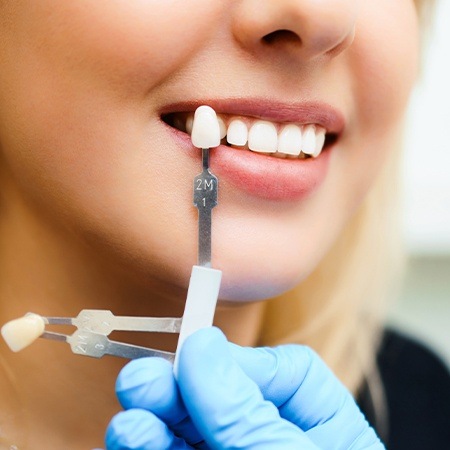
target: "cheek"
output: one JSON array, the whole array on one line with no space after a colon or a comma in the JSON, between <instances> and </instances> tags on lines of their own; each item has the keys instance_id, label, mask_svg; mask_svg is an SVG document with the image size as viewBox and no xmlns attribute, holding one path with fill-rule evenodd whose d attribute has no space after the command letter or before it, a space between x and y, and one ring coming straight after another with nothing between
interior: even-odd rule
<instances>
[{"instance_id":1,"label":"cheek","mask_svg":"<svg viewBox=\"0 0 450 450\"><path fill-rule=\"evenodd\" d=\"M346 143L350 150L343 156L341 169L346 178L346 182L350 191L349 197L357 204L373 183L390 152L397 152L403 127L403 121L410 94L417 77L419 49L419 35L417 15L413 2L409 0L400 0L393 2L389 0L373 1L363 2L356 40L349 53L349 63L355 112L349 130Z\"/></svg>"},{"instance_id":2,"label":"cheek","mask_svg":"<svg viewBox=\"0 0 450 450\"><path fill-rule=\"evenodd\" d=\"M357 32L357 37L351 50L353 81L355 96L358 102L358 125L365 131L371 129L376 132L382 132L400 121L407 103L411 89L417 77L419 48L419 36L417 14L412 0L398 0L394 2L389 0L373 1L363 2L359 25Z\"/></svg>"},{"instance_id":3,"label":"cheek","mask_svg":"<svg viewBox=\"0 0 450 450\"><path fill-rule=\"evenodd\" d=\"M141 95L141 87L152 88L181 66L192 56L203 43L220 11L220 2L209 2L205 0L190 0L190 10L203 12L200 14L188 14L183 1L179 0L127 0L115 1L112 6L109 0L90 0L88 9L85 2L66 2L62 9L58 26L64 30L65 39L61 44L61 59L73 67L83 67L89 70L91 76L97 75L100 86L104 89L105 81L110 81L113 89L116 81L123 94L123 82L125 79L130 87L137 86Z\"/></svg>"},{"instance_id":4,"label":"cheek","mask_svg":"<svg viewBox=\"0 0 450 450\"><path fill-rule=\"evenodd\" d=\"M25 0L16 7L6 10L6 21L0 20L0 28L2 69L11 80L17 77L23 80L25 89L40 83L43 87L47 82L48 98L64 83L64 88L70 83L77 83L79 88L87 87L104 91L108 89L121 98L136 95L142 96L189 60L207 38L223 9L221 2L204 0L190 0L188 12L182 0L117 0L113 2L106 0L88 0L80 2L53 0ZM189 14L190 10L203 12L200 14Z\"/></svg>"}]
</instances>

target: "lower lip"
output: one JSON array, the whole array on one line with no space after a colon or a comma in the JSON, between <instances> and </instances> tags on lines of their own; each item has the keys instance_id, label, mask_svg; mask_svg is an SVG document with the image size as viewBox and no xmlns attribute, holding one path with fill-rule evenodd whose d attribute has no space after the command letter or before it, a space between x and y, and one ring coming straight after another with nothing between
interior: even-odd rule
<instances>
[{"instance_id":1,"label":"lower lip","mask_svg":"<svg viewBox=\"0 0 450 450\"><path fill-rule=\"evenodd\" d=\"M220 178L225 179L238 189L252 196L267 200L280 201L293 201L305 199L318 188L324 180L328 171L330 151L332 147L325 149L318 158L298 159L285 159L273 157L266 154L253 152L248 150L236 150L224 145L220 146L211 150L210 155L211 170ZM170 130L177 144L185 147L189 155L200 160L199 150L192 145L189 135L170 126L166 125Z\"/></svg>"}]
</instances>

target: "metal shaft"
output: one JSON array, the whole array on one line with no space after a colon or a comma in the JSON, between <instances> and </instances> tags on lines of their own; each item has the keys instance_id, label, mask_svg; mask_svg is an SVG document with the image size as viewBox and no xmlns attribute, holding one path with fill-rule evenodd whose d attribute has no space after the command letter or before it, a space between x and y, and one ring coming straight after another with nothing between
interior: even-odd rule
<instances>
[{"instance_id":1,"label":"metal shaft","mask_svg":"<svg viewBox=\"0 0 450 450\"><path fill-rule=\"evenodd\" d=\"M43 317L47 324L54 325L72 325L80 329L103 334L108 335L113 331L134 331L149 332L178 333L181 325L181 318L142 317L114 316L111 311L103 310L82 310L76 318L52 317Z\"/></svg>"},{"instance_id":2,"label":"metal shaft","mask_svg":"<svg viewBox=\"0 0 450 450\"><path fill-rule=\"evenodd\" d=\"M197 207L199 216L198 233L198 265L206 267L211 267L211 239L212 217L212 209L218 204L218 180L216 176L212 174L209 168L209 149L202 149L202 163L203 169L202 173L196 176L194 180L194 205Z\"/></svg>"}]
</instances>

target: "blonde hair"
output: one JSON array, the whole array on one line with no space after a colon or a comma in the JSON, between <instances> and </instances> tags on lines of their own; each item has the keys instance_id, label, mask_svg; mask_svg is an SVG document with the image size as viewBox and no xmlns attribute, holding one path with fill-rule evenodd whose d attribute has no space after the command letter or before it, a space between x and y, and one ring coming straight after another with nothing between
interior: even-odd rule
<instances>
[{"instance_id":1,"label":"blonde hair","mask_svg":"<svg viewBox=\"0 0 450 450\"><path fill-rule=\"evenodd\" d=\"M261 333L261 345L272 345L290 342L306 344L315 349L350 390L356 393L364 379L375 393L373 397L375 408L383 415L383 392L376 368L375 359L383 328L387 306L397 293L404 260L399 230L398 209L399 189L398 185L401 151L391 153L382 171L363 203L347 225L336 243L311 276L290 292L269 301L266 308ZM424 22L428 22L434 0L415 0L420 19ZM399 138L398 147L403 147ZM381 400L377 406L377 399Z\"/></svg>"}]
</instances>

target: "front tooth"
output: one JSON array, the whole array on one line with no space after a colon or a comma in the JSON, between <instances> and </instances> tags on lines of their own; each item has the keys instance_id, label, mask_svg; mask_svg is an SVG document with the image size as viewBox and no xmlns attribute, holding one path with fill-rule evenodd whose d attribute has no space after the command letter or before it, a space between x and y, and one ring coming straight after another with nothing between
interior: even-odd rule
<instances>
[{"instance_id":1,"label":"front tooth","mask_svg":"<svg viewBox=\"0 0 450 450\"><path fill-rule=\"evenodd\" d=\"M315 126L313 125L308 125L303 128L303 132L302 137L303 137L302 148L302 152L306 154L311 155L315 152L316 148L316 139Z\"/></svg>"},{"instance_id":2,"label":"front tooth","mask_svg":"<svg viewBox=\"0 0 450 450\"><path fill-rule=\"evenodd\" d=\"M227 142L232 145L241 146L246 146L248 139L248 129L246 124L242 120L236 119L231 121L228 127L227 134Z\"/></svg>"},{"instance_id":3,"label":"front tooth","mask_svg":"<svg viewBox=\"0 0 450 450\"><path fill-rule=\"evenodd\" d=\"M191 137L192 143L196 148L212 148L220 146L220 126L215 112L210 106L200 106L195 112Z\"/></svg>"},{"instance_id":4,"label":"front tooth","mask_svg":"<svg viewBox=\"0 0 450 450\"><path fill-rule=\"evenodd\" d=\"M219 124L220 130L220 138L223 139L226 137L227 133L227 129L226 125L224 121L221 117L218 116L217 119Z\"/></svg>"},{"instance_id":5,"label":"front tooth","mask_svg":"<svg viewBox=\"0 0 450 450\"><path fill-rule=\"evenodd\" d=\"M248 142L249 149L257 152L266 153L271 153L276 152L278 144L278 139L277 130L274 124L264 121L256 121L250 129L249 133Z\"/></svg>"},{"instance_id":6,"label":"front tooth","mask_svg":"<svg viewBox=\"0 0 450 450\"><path fill-rule=\"evenodd\" d=\"M315 157L319 156L323 148L325 141L326 133L325 129L316 127L316 147L314 152L311 156Z\"/></svg>"},{"instance_id":7,"label":"front tooth","mask_svg":"<svg viewBox=\"0 0 450 450\"><path fill-rule=\"evenodd\" d=\"M278 146L277 151L285 154L297 156L301 153L302 139L302 133L300 127L290 124L284 127L281 132L278 138Z\"/></svg>"}]
</instances>

